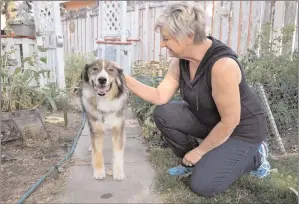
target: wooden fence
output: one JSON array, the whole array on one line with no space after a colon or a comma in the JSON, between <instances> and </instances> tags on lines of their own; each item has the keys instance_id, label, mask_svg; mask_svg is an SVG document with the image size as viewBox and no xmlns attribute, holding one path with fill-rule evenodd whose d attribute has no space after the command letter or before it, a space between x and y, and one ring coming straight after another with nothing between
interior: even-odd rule
<instances>
[{"instance_id":1,"label":"wooden fence","mask_svg":"<svg viewBox=\"0 0 299 204\"><path fill-rule=\"evenodd\" d=\"M273 29L279 32L271 32L271 37L273 38L281 35L280 29L287 24L298 25L296 16L298 15L298 1L199 1L199 3L206 12L207 32L211 35L232 47L233 50L240 55L244 54L246 50L254 45L257 34L262 30L265 23L271 23ZM140 39L132 47L132 61L140 60L147 61L158 61L162 59L169 59L166 49L160 49L160 34L153 31L153 26L156 18L160 13L165 3L149 2L142 2L137 4L136 2L129 2L127 10L127 20L128 24L126 26L130 34L130 39ZM97 47L96 40L101 33L98 27L99 14L96 7L88 12L78 12L77 15L70 17L64 16L62 22L62 28L64 36L64 50L66 55L75 52L85 53L94 51ZM284 46L279 52L289 52L298 49L298 29L296 29L293 35L292 42Z\"/></svg>"},{"instance_id":2,"label":"wooden fence","mask_svg":"<svg viewBox=\"0 0 299 204\"><path fill-rule=\"evenodd\" d=\"M10 55L10 59L14 62L15 66L11 68L17 67L21 67L22 63L22 59L29 57L33 54L36 48L36 44L35 39L16 37L6 36L2 35L1 38L1 55L5 55L3 53L7 52L11 52ZM24 66L25 70L28 66L29 65L25 62Z\"/></svg>"},{"instance_id":3,"label":"wooden fence","mask_svg":"<svg viewBox=\"0 0 299 204\"><path fill-rule=\"evenodd\" d=\"M10 61L14 64L8 68L12 71L17 67L21 67L25 69L29 68L29 64L27 63L22 64L22 60L28 57L32 57L34 53L39 53L39 58L43 57L47 59L46 63L42 63L38 60L36 64L34 64L34 68L37 70L40 68L47 69L51 70L49 77L41 77L40 80L41 86L50 82L56 82L56 76L57 62L54 49L50 49L45 52L38 52L35 38L31 38L14 36L9 36L1 35L1 57L5 52L9 53Z\"/></svg>"}]
</instances>

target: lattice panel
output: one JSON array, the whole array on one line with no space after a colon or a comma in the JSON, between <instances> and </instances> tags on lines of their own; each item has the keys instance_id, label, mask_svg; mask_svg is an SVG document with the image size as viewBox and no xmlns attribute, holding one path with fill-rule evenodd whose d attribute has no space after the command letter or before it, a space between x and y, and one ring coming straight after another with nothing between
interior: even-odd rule
<instances>
[{"instance_id":1,"label":"lattice panel","mask_svg":"<svg viewBox=\"0 0 299 204\"><path fill-rule=\"evenodd\" d=\"M103 5L104 15L104 21L105 29L104 27L105 33L115 33L120 30L120 24L121 6L121 1L105 1Z\"/></svg>"},{"instance_id":2,"label":"lattice panel","mask_svg":"<svg viewBox=\"0 0 299 204\"><path fill-rule=\"evenodd\" d=\"M39 15L38 13L39 21L39 25L36 26L38 26L37 29L39 32L53 32L55 31L54 22L54 17L52 11L53 13L53 2L51 1L40 1L39 4Z\"/></svg>"}]
</instances>

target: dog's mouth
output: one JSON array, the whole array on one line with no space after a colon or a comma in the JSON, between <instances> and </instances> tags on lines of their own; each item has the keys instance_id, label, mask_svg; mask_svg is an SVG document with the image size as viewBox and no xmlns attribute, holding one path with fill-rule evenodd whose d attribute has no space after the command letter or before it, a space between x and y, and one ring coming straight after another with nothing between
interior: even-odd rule
<instances>
[{"instance_id":1,"label":"dog's mouth","mask_svg":"<svg viewBox=\"0 0 299 204\"><path fill-rule=\"evenodd\" d=\"M96 91L99 96L105 96L111 88L112 87L112 83L108 85L96 85L92 80L93 87L95 91Z\"/></svg>"}]
</instances>

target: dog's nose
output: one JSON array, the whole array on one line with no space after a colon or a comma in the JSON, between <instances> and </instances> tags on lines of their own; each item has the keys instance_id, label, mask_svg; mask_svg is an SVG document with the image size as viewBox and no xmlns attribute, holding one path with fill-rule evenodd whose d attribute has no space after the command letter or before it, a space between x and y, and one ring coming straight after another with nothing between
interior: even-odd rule
<instances>
[{"instance_id":1,"label":"dog's nose","mask_svg":"<svg viewBox=\"0 0 299 204\"><path fill-rule=\"evenodd\" d=\"M105 84L107 81L107 79L103 77L100 77L98 80L99 83L101 84Z\"/></svg>"}]
</instances>

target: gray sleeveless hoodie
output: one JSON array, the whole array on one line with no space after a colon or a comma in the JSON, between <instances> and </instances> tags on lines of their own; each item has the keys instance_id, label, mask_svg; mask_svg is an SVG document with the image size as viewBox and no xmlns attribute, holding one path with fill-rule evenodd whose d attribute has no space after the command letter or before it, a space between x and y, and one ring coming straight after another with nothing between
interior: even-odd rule
<instances>
[{"instance_id":1,"label":"gray sleeveless hoodie","mask_svg":"<svg viewBox=\"0 0 299 204\"><path fill-rule=\"evenodd\" d=\"M258 143L264 140L267 132L267 124L261 103L252 91L247 83L242 67L238 60L236 55L233 50L220 41L210 36L207 37L212 40L212 45L208 50L201 63L196 73L193 81L190 81L189 61L181 59L180 62L180 92L182 99L188 103L191 110L202 124L211 129L220 121L220 116L211 94L212 94L211 79L211 69L215 62L221 58L225 57L229 57L235 60L241 68L242 76L242 80L239 86L241 99L241 117L239 125L235 129L231 137L237 138L243 141L254 143Z\"/></svg>"}]
</instances>

